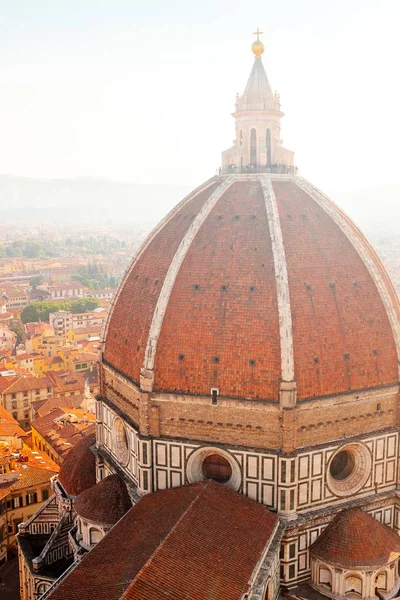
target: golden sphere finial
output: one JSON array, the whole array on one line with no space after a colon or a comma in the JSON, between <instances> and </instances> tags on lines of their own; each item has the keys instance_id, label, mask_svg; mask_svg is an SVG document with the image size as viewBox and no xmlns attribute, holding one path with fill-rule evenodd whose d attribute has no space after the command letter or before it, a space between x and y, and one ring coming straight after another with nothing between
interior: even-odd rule
<instances>
[{"instance_id":1,"label":"golden sphere finial","mask_svg":"<svg viewBox=\"0 0 400 600\"><path fill-rule=\"evenodd\" d=\"M261 58L262 54L263 54L265 49L264 45L259 38L259 36L263 34L263 32L260 32L258 27L257 31L253 33L253 35L257 35L257 39L252 45L252 51L254 54L256 59L257 58Z\"/></svg>"}]
</instances>

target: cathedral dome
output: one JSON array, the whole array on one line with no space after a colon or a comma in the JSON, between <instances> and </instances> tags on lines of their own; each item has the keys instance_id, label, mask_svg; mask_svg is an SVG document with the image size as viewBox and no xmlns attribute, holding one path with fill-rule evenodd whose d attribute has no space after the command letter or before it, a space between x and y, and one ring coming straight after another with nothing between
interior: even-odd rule
<instances>
[{"instance_id":1,"label":"cathedral dome","mask_svg":"<svg viewBox=\"0 0 400 600\"><path fill-rule=\"evenodd\" d=\"M234 173L212 178L182 201L151 234L131 263L117 293L107 326L103 361L146 391L209 395L214 387L222 397L278 401L282 387L294 385L299 400L374 388L398 383L398 353L400 345L398 300L388 277L377 255L354 224L334 203L303 179L292 174L255 173L249 174Z\"/></svg>"},{"instance_id":2,"label":"cathedral dome","mask_svg":"<svg viewBox=\"0 0 400 600\"><path fill-rule=\"evenodd\" d=\"M96 469L95 456L91 449L97 440L94 432L86 436L73 447L68 453L61 467L58 477L59 481L70 496L77 496L96 483Z\"/></svg>"},{"instance_id":3,"label":"cathedral dome","mask_svg":"<svg viewBox=\"0 0 400 600\"><path fill-rule=\"evenodd\" d=\"M84 491L78 496L74 502L74 509L78 516L92 523L111 526L118 522L121 517L131 508L132 504L125 484L116 473L107 477L95 485Z\"/></svg>"}]
</instances>

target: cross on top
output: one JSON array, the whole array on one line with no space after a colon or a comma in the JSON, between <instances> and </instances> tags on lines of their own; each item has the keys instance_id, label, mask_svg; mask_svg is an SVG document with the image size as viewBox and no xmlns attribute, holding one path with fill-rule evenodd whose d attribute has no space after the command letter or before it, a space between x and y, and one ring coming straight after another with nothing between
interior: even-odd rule
<instances>
[{"instance_id":1,"label":"cross on top","mask_svg":"<svg viewBox=\"0 0 400 600\"><path fill-rule=\"evenodd\" d=\"M260 33L259 28L257 28L257 31L253 33L253 35L257 35L257 41L259 41L259 36L263 34L263 32L261 32Z\"/></svg>"}]
</instances>

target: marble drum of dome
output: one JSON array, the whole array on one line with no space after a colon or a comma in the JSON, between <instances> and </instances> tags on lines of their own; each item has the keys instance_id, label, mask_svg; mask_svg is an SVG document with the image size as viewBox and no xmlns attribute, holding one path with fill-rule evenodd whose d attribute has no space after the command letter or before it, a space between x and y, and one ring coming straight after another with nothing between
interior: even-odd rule
<instances>
[{"instance_id":1,"label":"marble drum of dome","mask_svg":"<svg viewBox=\"0 0 400 600\"><path fill-rule=\"evenodd\" d=\"M348 496L359 491L364 486L371 474L371 455L369 450L365 445L358 443L352 443L341 447L333 454L328 464L327 475L327 484L333 494L343 497Z\"/></svg>"}]
</instances>

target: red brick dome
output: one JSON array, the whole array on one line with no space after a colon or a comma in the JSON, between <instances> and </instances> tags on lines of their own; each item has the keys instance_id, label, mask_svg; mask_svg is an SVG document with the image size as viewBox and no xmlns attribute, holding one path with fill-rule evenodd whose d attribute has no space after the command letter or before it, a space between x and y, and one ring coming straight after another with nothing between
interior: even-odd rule
<instances>
[{"instance_id":1,"label":"red brick dome","mask_svg":"<svg viewBox=\"0 0 400 600\"><path fill-rule=\"evenodd\" d=\"M115 474L107 477L95 485L84 491L77 497L74 503L74 511L81 517L93 523L104 525L114 525L132 506L127 489L125 484L119 476Z\"/></svg>"},{"instance_id":2,"label":"red brick dome","mask_svg":"<svg viewBox=\"0 0 400 600\"><path fill-rule=\"evenodd\" d=\"M152 233L132 262L116 296L107 327L103 360L138 385L144 377L152 390L207 395L212 387L218 387L221 396L278 401L280 381L296 381L298 399L304 399L393 384L399 381L398 353L400 344L398 300L380 260L358 229L340 209L308 183L297 177L255 174L213 178L180 203Z\"/></svg>"},{"instance_id":3,"label":"red brick dome","mask_svg":"<svg viewBox=\"0 0 400 600\"><path fill-rule=\"evenodd\" d=\"M68 494L72 496L77 496L96 483L96 469L95 456L91 449L97 440L94 432L86 436L81 440L69 451L59 472L58 479Z\"/></svg>"},{"instance_id":4,"label":"red brick dome","mask_svg":"<svg viewBox=\"0 0 400 600\"><path fill-rule=\"evenodd\" d=\"M322 533L310 548L311 553L322 561L346 568L357 568L380 567L387 564L397 558L400 554L400 538L393 530L375 520L371 515L360 509L356 508L340 512Z\"/></svg>"}]
</instances>

